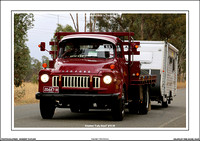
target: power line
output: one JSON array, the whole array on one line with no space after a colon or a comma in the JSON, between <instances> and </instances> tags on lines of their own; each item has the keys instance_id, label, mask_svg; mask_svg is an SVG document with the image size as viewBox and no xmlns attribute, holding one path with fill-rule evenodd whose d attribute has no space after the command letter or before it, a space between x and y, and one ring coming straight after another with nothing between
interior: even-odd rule
<instances>
[{"instance_id":1,"label":"power line","mask_svg":"<svg viewBox=\"0 0 200 141\"><path fill-rule=\"evenodd\" d=\"M60 16L58 17L61 18L67 19L71 21L70 17L68 18L64 16L57 14L47 14L43 15L39 14L33 14L36 15L41 16L49 18L56 19L54 17L56 17ZM86 21L83 19L79 19L79 21ZM51 16L55 16L53 17Z\"/></svg>"},{"instance_id":2,"label":"power line","mask_svg":"<svg viewBox=\"0 0 200 141\"><path fill-rule=\"evenodd\" d=\"M37 14L33 14L36 15L46 17L56 19L53 17L58 17L59 15L59 18L70 19L70 18L65 17L58 14L47 14L43 15Z\"/></svg>"},{"instance_id":3,"label":"power line","mask_svg":"<svg viewBox=\"0 0 200 141\"><path fill-rule=\"evenodd\" d=\"M47 15L58 16L62 18L68 19L70 19L64 16L62 16L58 14L49 14Z\"/></svg>"},{"instance_id":4,"label":"power line","mask_svg":"<svg viewBox=\"0 0 200 141\"><path fill-rule=\"evenodd\" d=\"M33 31L34 32L38 32L36 33L43 31L41 32L45 32L49 34L49 33L53 33L51 31L40 29L31 29L29 32L29 33Z\"/></svg>"},{"instance_id":5,"label":"power line","mask_svg":"<svg viewBox=\"0 0 200 141\"><path fill-rule=\"evenodd\" d=\"M45 17L49 18L53 18L53 17L46 15L34 14L35 15Z\"/></svg>"}]
</instances>

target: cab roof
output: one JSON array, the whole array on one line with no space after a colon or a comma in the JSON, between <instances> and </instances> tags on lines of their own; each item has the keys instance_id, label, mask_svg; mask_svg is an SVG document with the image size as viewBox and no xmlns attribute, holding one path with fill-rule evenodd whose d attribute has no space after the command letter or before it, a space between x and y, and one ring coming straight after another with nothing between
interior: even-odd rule
<instances>
[{"instance_id":1,"label":"cab roof","mask_svg":"<svg viewBox=\"0 0 200 141\"><path fill-rule=\"evenodd\" d=\"M80 38L78 39L83 38L98 39L108 41L114 44L118 44L117 43L120 39L117 37L109 35L99 34L71 34L73 35L68 35L63 37L60 41L61 42L65 40L78 38Z\"/></svg>"}]
</instances>

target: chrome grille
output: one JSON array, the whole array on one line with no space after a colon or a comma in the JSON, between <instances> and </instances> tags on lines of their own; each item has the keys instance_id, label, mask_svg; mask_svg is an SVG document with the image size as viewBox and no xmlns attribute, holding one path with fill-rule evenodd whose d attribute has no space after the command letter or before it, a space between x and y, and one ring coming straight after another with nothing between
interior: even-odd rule
<instances>
[{"instance_id":1,"label":"chrome grille","mask_svg":"<svg viewBox=\"0 0 200 141\"><path fill-rule=\"evenodd\" d=\"M59 86L59 76L53 76L52 79L52 86L57 87Z\"/></svg>"},{"instance_id":2,"label":"chrome grille","mask_svg":"<svg viewBox=\"0 0 200 141\"><path fill-rule=\"evenodd\" d=\"M62 79L62 87L75 88L89 88L90 86L90 77L88 76L63 76Z\"/></svg>"},{"instance_id":3,"label":"chrome grille","mask_svg":"<svg viewBox=\"0 0 200 141\"><path fill-rule=\"evenodd\" d=\"M96 88L100 88L100 77L93 77L93 87Z\"/></svg>"}]
</instances>

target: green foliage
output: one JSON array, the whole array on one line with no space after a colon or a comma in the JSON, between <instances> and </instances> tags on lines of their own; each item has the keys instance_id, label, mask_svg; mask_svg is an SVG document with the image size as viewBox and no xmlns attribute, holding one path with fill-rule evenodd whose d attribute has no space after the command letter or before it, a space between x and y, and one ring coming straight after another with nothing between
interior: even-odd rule
<instances>
[{"instance_id":1,"label":"green foliage","mask_svg":"<svg viewBox=\"0 0 200 141\"><path fill-rule=\"evenodd\" d=\"M32 63L31 68L34 73L35 71L37 75L42 68L42 65L40 61L39 60L32 57L31 60L31 65Z\"/></svg>"},{"instance_id":2,"label":"green foliage","mask_svg":"<svg viewBox=\"0 0 200 141\"><path fill-rule=\"evenodd\" d=\"M71 26L67 24L66 26L60 25L62 24L57 24L57 29L56 27L55 33L58 32L75 32L75 31Z\"/></svg>"},{"instance_id":3,"label":"green foliage","mask_svg":"<svg viewBox=\"0 0 200 141\"><path fill-rule=\"evenodd\" d=\"M32 57L31 60L31 62L30 71L27 73L25 81L29 81L30 83L30 81L34 83L38 83L38 74L39 72L42 68L42 63L38 60Z\"/></svg>"},{"instance_id":4,"label":"green foliage","mask_svg":"<svg viewBox=\"0 0 200 141\"><path fill-rule=\"evenodd\" d=\"M34 83L38 83L38 74L33 74L31 78L31 82Z\"/></svg>"},{"instance_id":5,"label":"green foliage","mask_svg":"<svg viewBox=\"0 0 200 141\"><path fill-rule=\"evenodd\" d=\"M42 69L42 65L40 61L32 57L31 59L31 63L29 72L27 73L25 81L28 81L26 82L30 81L34 83L37 83L39 81L37 80L39 71Z\"/></svg>"},{"instance_id":6,"label":"green foliage","mask_svg":"<svg viewBox=\"0 0 200 141\"><path fill-rule=\"evenodd\" d=\"M22 84L22 81L27 77L25 76L29 73L31 64L30 53L29 49L26 45L25 43L28 39L27 38L27 31L33 27L33 26L32 22L34 21L34 17L33 14L19 13L21 14L14 14L14 84L17 88L18 87Z\"/></svg>"},{"instance_id":7,"label":"green foliage","mask_svg":"<svg viewBox=\"0 0 200 141\"><path fill-rule=\"evenodd\" d=\"M32 63L31 67L32 73L31 71L31 76L30 80L34 83L38 83L38 76L39 72L42 68L42 65L40 61L32 57L31 60L31 65Z\"/></svg>"}]
</instances>

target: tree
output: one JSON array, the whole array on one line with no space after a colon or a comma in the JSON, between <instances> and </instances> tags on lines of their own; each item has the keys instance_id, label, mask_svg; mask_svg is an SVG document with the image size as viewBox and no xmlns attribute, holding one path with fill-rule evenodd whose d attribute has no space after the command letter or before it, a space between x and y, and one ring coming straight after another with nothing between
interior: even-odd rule
<instances>
[{"instance_id":1,"label":"tree","mask_svg":"<svg viewBox=\"0 0 200 141\"><path fill-rule=\"evenodd\" d=\"M62 24L57 24L57 29L56 27L55 33L58 32L75 32L75 31L71 26L67 24L66 26L60 25Z\"/></svg>"},{"instance_id":2,"label":"tree","mask_svg":"<svg viewBox=\"0 0 200 141\"><path fill-rule=\"evenodd\" d=\"M39 72L42 68L42 65L40 61L32 57L31 60L31 69L32 73L31 71L31 76L30 80L34 83L38 83L38 76Z\"/></svg>"},{"instance_id":3,"label":"tree","mask_svg":"<svg viewBox=\"0 0 200 141\"><path fill-rule=\"evenodd\" d=\"M19 14L14 14L14 85L17 87L19 87L22 83L26 77L26 76L30 70L31 63L30 54L29 48L27 47L25 43L28 39L27 38L27 31L33 27L34 15L32 14L21 13Z\"/></svg>"}]
</instances>

